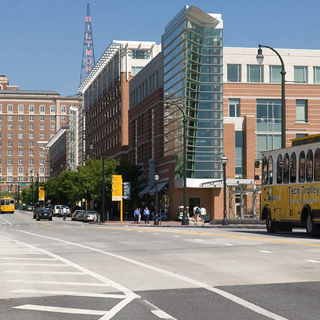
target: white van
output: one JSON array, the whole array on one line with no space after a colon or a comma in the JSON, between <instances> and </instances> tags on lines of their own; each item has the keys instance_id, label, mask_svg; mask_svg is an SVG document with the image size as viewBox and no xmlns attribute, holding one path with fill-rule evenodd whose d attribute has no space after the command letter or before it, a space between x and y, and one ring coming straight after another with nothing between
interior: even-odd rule
<instances>
[{"instance_id":1,"label":"white van","mask_svg":"<svg viewBox=\"0 0 320 320\"><path fill-rule=\"evenodd\" d=\"M53 216L62 216L62 206L60 205L55 205L54 207Z\"/></svg>"}]
</instances>

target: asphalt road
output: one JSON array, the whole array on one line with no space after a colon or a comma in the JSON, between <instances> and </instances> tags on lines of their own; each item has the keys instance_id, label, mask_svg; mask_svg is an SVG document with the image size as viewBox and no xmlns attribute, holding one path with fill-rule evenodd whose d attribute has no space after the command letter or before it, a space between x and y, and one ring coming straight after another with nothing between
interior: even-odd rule
<instances>
[{"instance_id":1,"label":"asphalt road","mask_svg":"<svg viewBox=\"0 0 320 320\"><path fill-rule=\"evenodd\" d=\"M243 320L258 319L319 319L320 309L319 299L320 287L320 239L311 239L301 231L271 235L260 229L226 229L163 227L139 225L125 226L112 226L89 224L56 218L51 221L34 221L30 212L18 211L13 215L7 214L0 215L0 320L22 319L26 320L73 319L77 320L106 319L129 320L177 319L181 320L208 319L239 319Z\"/></svg>"}]
</instances>

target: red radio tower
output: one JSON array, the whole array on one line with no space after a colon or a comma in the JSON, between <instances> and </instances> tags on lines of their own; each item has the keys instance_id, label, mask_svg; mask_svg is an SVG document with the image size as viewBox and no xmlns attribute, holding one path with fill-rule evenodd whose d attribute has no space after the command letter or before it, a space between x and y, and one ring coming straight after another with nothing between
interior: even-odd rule
<instances>
[{"instance_id":1,"label":"red radio tower","mask_svg":"<svg viewBox=\"0 0 320 320\"><path fill-rule=\"evenodd\" d=\"M88 3L87 6L87 10L85 22L84 42L83 47L82 64L81 68L80 83L81 85L82 82L95 65L95 58L94 53L93 38L91 22L92 21L90 13L90 8Z\"/></svg>"}]
</instances>

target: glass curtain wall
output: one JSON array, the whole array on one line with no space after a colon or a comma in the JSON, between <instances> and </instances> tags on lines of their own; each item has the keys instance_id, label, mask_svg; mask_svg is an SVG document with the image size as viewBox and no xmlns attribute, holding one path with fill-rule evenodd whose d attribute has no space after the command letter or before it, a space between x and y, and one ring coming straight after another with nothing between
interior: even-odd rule
<instances>
[{"instance_id":1,"label":"glass curtain wall","mask_svg":"<svg viewBox=\"0 0 320 320\"><path fill-rule=\"evenodd\" d=\"M164 144L165 155L175 155L175 172L176 178L183 178L183 113L175 106L177 105L184 110L186 117L187 173L187 178L209 178L218 179L222 178L221 158L223 149L222 140L223 129L222 104L222 29L204 28L189 20L185 20L170 34L163 38L164 68L165 117L164 122L165 139Z\"/></svg>"},{"instance_id":2,"label":"glass curtain wall","mask_svg":"<svg viewBox=\"0 0 320 320\"><path fill-rule=\"evenodd\" d=\"M257 102L257 158L260 159L262 151L269 150L277 149L281 148L281 125L282 121L281 112L281 100L270 100L258 99Z\"/></svg>"}]
</instances>

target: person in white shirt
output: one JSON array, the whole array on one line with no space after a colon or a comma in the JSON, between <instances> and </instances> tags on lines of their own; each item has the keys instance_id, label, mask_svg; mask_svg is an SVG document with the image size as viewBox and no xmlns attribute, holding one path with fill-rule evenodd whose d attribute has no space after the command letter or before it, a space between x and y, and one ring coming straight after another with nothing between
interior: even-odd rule
<instances>
[{"instance_id":1,"label":"person in white shirt","mask_svg":"<svg viewBox=\"0 0 320 320\"><path fill-rule=\"evenodd\" d=\"M201 219L202 219L202 223L206 222L205 221L205 218L204 218L206 214L206 210L202 204L200 211Z\"/></svg>"},{"instance_id":2,"label":"person in white shirt","mask_svg":"<svg viewBox=\"0 0 320 320\"><path fill-rule=\"evenodd\" d=\"M194 206L193 210L194 218L194 222L197 222L198 220L198 218L200 213L200 209L197 204L196 206Z\"/></svg>"}]
</instances>

